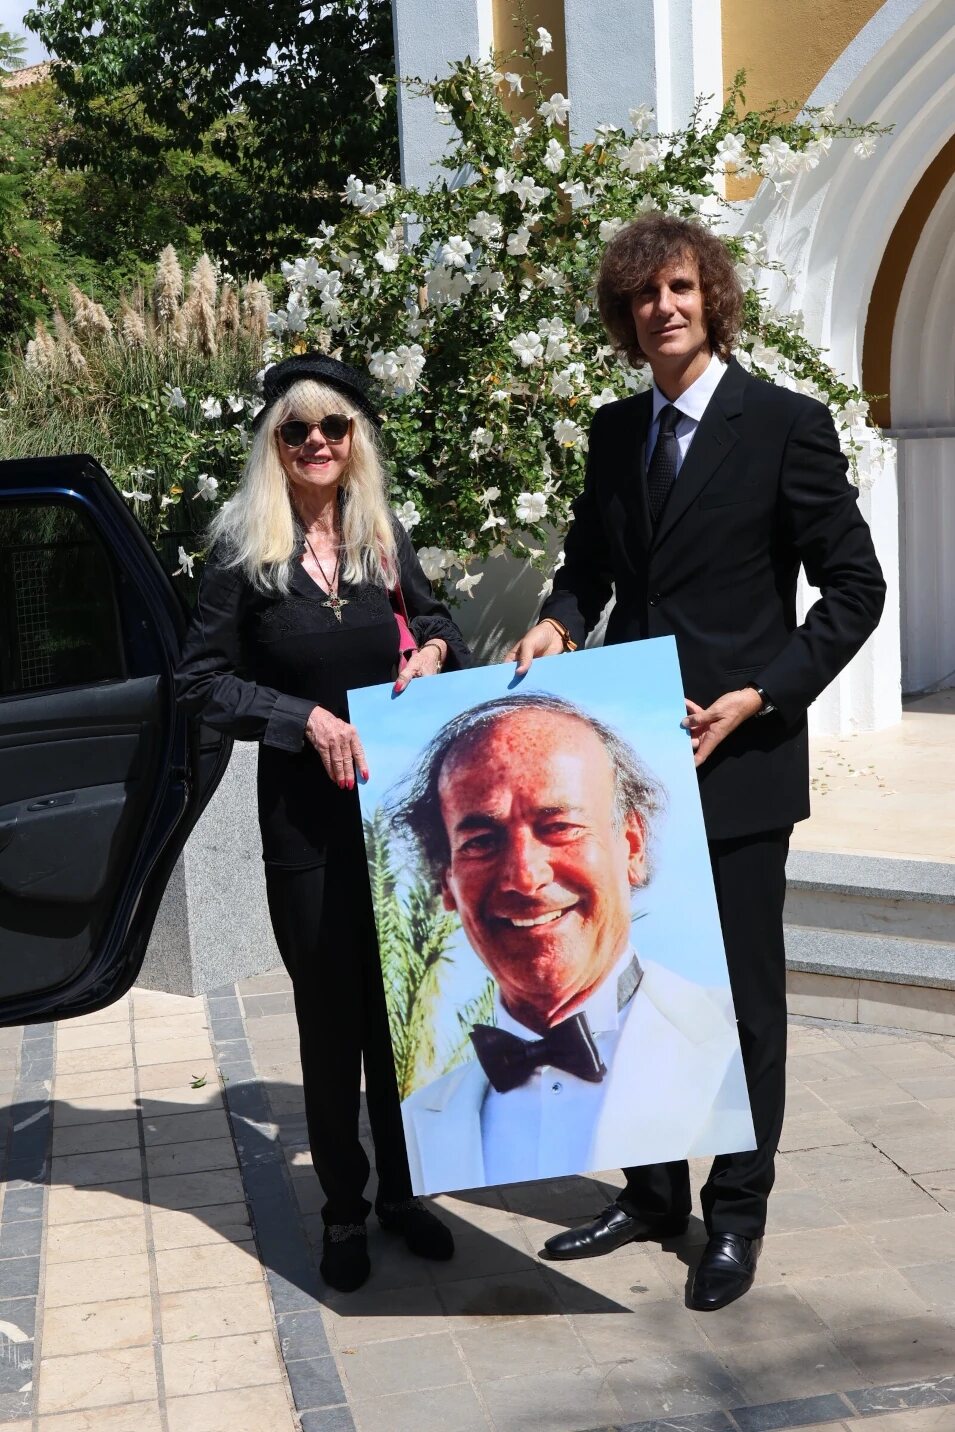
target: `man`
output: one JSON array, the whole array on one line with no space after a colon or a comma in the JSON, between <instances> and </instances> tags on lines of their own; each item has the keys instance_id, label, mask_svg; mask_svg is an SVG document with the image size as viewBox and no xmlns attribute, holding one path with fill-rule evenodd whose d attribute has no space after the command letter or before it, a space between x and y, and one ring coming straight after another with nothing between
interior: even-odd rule
<instances>
[{"instance_id":1,"label":"man","mask_svg":"<svg viewBox=\"0 0 955 1432\"><path fill-rule=\"evenodd\" d=\"M453 719L434 738L398 816L413 836L448 909L458 912L466 937L496 983L496 1020L470 1032L476 1058L411 1095L402 1106L415 1191L505 1183L603 1168L627 1155L669 1159L726 1147L751 1148L754 1142L742 1064L727 990L710 991L638 956L631 941L632 895L649 881L652 822L663 796L630 747L614 732L560 697L528 693L488 701Z\"/></svg>"},{"instance_id":2,"label":"man","mask_svg":"<svg viewBox=\"0 0 955 1432\"><path fill-rule=\"evenodd\" d=\"M608 643L674 633L677 641L723 933L758 1146L716 1158L700 1198L709 1238L695 1275L690 1304L705 1311L721 1307L748 1291L756 1271L784 1108L786 1027L785 972L782 924L786 856L793 823L809 815L806 710L873 632L881 613L885 586L828 410L819 402L754 378L730 355L742 315L742 293L725 246L699 224L650 214L623 228L605 250L597 287L602 319L615 346L635 365L650 364L652 390L600 408L591 427L587 475L565 546L565 560L537 624L511 651L522 674L534 659L581 644L613 594ZM687 1167L681 1162L625 1169L627 1183L619 1198L590 1224L549 1239L546 1252L553 1258L588 1257L680 1227L691 1209ZM822 595L798 625L794 600L799 565Z\"/></svg>"}]
</instances>

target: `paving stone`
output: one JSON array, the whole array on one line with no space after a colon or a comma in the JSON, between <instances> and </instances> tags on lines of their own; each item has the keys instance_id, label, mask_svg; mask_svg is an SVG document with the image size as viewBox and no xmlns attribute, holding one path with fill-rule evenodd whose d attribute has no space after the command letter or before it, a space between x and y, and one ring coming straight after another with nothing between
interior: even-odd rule
<instances>
[{"instance_id":1,"label":"paving stone","mask_svg":"<svg viewBox=\"0 0 955 1432\"><path fill-rule=\"evenodd\" d=\"M148 1296L97 1302L86 1301L72 1306L47 1308L44 1313L42 1341L44 1362L69 1355L150 1345L153 1337L152 1305Z\"/></svg>"},{"instance_id":2,"label":"paving stone","mask_svg":"<svg viewBox=\"0 0 955 1432\"><path fill-rule=\"evenodd\" d=\"M156 1273L160 1293L184 1292L191 1289L214 1288L230 1288L241 1284L261 1282L263 1275L254 1241L237 1244L220 1242L198 1246L156 1252Z\"/></svg>"},{"instance_id":3,"label":"paving stone","mask_svg":"<svg viewBox=\"0 0 955 1432\"><path fill-rule=\"evenodd\" d=\"M190 1174L221 1169L235 1168L237 1163L236 1149L228 1129L225 1135L217 1138L206 1138L177 1143L167 1142L146 1148L146 1164L151 1186L154 1179L175 1174Z\"/></svg>"},{"instance_id":4,"label":"paving stone","mask_svg":"<svg viewBox=\"0 0 955 1432\"><path fill-rule=\"evenodd\" d=\"M215 1392L167 1400L169 1432L295 1432L295 1420L285 1387L276 1385Z\"/></svg>"},{"instance_id":5,"label":"paving stone","mask_svg":"<svg viewBox=\"0 0 955 1432\"><path fill-rule=\"evenodd\" d=\"M171 1210L152 1208L153 1237L156 1249L193 1247L208 1243L248 1241L252 1237L248 1207L244 1201L218 1205L210 1205L188 1210Z\"/></svg>"},{"instance_id":6,"label":"paving stone","mask_svg":"<svg viewBox=\"0 0 955 1432\"><path fill-rule=\"evenodd\" d=\"M53 1159L74 1155L82 1155L134 1148L139 1149L139 1120L125 1117L120 1119L65 1125L54 1124L52 1143Z\"/></svg>"},{"instance_id":7,"label":"paving stone","mask_svg":"<svg viewBox=\"0 0 955 1432\"><path fill-rule=\"evenodd\" d=\"M626 1414L623 1421L645 1419L658 1415L662 1409L675 1416L721 1410L742 1401L739 1385L727 1369L723 1357L708 1349L682 1349L665 1352L642 1353L610 1370L600 1368Z\"/></svg>"},{"instance_id":8,"label":"paving stone","mask_svg":"<svg viewBox=\"0 0 955 1432\"><path fill-rule=\"evenodd\" d=\"M860 1224L858 1230L890 1265L898 1267L921 1264L931 1261L947 1261L955 1259L955 1218L945 1213L933 1213L922 1217L899 1219L885 1223Z\"/></svg>"},{"instance_id":9,"label":"paving stone","mask_svg":"<svg viewBox=\"0 0 955 1432\"><path fill-rule=\"evenodd\" d=\"M51 1182L58 1185L69 1184L75 1187L114 1183L139 1178L141 1174L142 1164L138 1141L136 1146L101 1152L91 1152L53 1158L51 1168Z\"/></svg>"},{"instance_id":10,"label":"paving stone","mask_svg":"<svg viewBox=\"0 0 955 1432\"><path fill-rule=\"evenodd\" d=\"M165 1396L169 1398L283 1382L284 1370L270 1330L251 1333L215 1338L204 1338L163 1346L162 1355Z\"/></svg>"},{"instance_id":11,"label":"paving stone","mask_svg":"<svg viewBox=\"0 0 955 1432\"><path fill-rule=\"evenodd\" d=\"M230 1288L226 1297L219 1288L166 1294L160 1296L160 1311L163 1342L168 1343L270 1330L272 1326L272 1312L264 1284L260 1282Z\"/></svg>"},{"instance_id":12,"label":"paving stone","mask_svg":"<svg viewBox=\"0 0 955 1432\"><path fill-rule=\"evenodd\" d=\"M605 1369L586 1368L576 1371L534 1374L521 1378L509 1378L481 1385L480 1392L489 1409L494 1427L501 1432L512 1432L516 1429L545 1429L549 1432L582 1432L586 1429L603 1428L609 1424L616 1426L628 1420L611 1386L613 1375L608 1375Z\"/></svg>"},{"instance_id":13,"label":"paving stone","mask_svg":"<svg viewBox=\"0 0 955 1432\"><path fill-rule=\"evenodd\" d=\"M80 1411L42 1417L38 1421L39 1432L160 1432L162 1427L158 1402L137 1402L130 1406L100 1406L88 1411Z\"/></svg>"},{"instance_id":14,"label":"paving stone","mask_svg":"<svg viewBox=\"0 0 955 1432\"><path fill-rule=\"evenodd\" d=\"M928 1407L951 1406L955 1401L955 1375L931 1379L920 1379L901 1383L851 1391L846 1394L852 1404L863 1416L894 1409L918 1409Z\"/></svg>"},{"instance_id":15,"label":"paving stone","mask_svg":"<svg viewBox=\"0 0 955 1432\"><path fill-rule=\"evenodd\" d=\"M296 1409L312 1409L341 1404L346 1395L336 1365L334 1357L329 1356L287 1360L286 1371Z\"/></svg>"},{"instance_id":16,"label":"paving stone","mask_svg":"<svg viewBox=\"0 0 955 1432\"><path fill-rule=\"evenodd\" d=\"M284 1344L288 1340L288 1357L313 1356L322 1350L315 1342L313 1318L319 1317L318 1333L324 1338L322 1319L329 1338L341 1350L366 1343L395 1339L445 1328L445 1313L442 1305L447 1289L438 1290L429 1282L413 1288L380 1290L370 1283L356 1293L344 1294L328 1289L322 1294L322 1315L306 1312L289 1314L279 1319L279 1332ZM451 1317L446 1322L452 1328L459 1325L461 1321ZM465 1320L467 1325L473 1325L476 1320Z\"/></svg>"},{"instance_id":17,"label":"paving stone","mask_svg":"<svg viewBox=\"0 0 955 1432\"><path fill-rule=\"evenodd\" d=\"M40 1414L117 1405L124 1408L137 1401L152 1402L157 1394L154 1352L150 1345L103 1350L71 1356L48 1357L45 1349L38 1396L38 1410ZM100 1424L93 1423L98 1432Z\"/></svg>"},{"instance_id":18,"label":"paving stone","mask_svg":"<svg viewBox=\"0 0 955 1432\"><path fill-rule=\"evenodd\" d=\"M593 1360L589 1349L568 1321L558 1317L538 1318L510 1321L458 1333L457 1341L474 1379L479 1382L488 1382L498 1378L522 1376L531 1369L538 1373L548 1368L570 1370L592 1366Z\"/></svg>"},{"instance_id":19,"label":"paving stone","mask_svg":"<svg viewBox=\"0 0 955 1432\"><path fill-rule=\"evenodd\" d=\"M39 1256L19 1256L5 1259L0 1265L0 1286L3 1298L16 1298L26 1296L35 1296L39 1285L40 1263Z\"/></svg>"},{"instance_id":20,"label":"paving stone","mask_svg":"<svg viewBox=\"0 0 955 1432\"><path fill-rule=\"evenodd\" d=\"M925 1302L917 1295L907 1277L913 1270L905 1270L906 1276L892 1268L860 1270L851 1277L839 1276L800 1279L792 1281L791 1288L811 1308L833 1333L851 1330L874 1322L890 1324L893 1320L915 1316L925 1311Z\"/></svg>"},{"instance_id":21,"label":"paving stone","mask_svg":"<svg viewBox=\"0 0 955 1432\"><path fill-rule=\"evenodd\" d=\"M144 1118L143 1123L144 1140L147 1150L168 1144L179 1146L187 1143L231 1137L229 1121L224 1109L218 1107L210 1110L201 1110L167 1116Z\"/></svg>"},{"instance_id":22,"label":"paving stone","mask_svg":"<svg viewBox=\"0 0 955 1432\"><path fill-rule=\"evenodd\" d=\"M128 1120L136 1115L140 1103L132 1088L120 1093L114 1091L108 1096L94 1096L74 1098L69 1100L54 1099L52 1105L55 1139L58 1128L92 1124L97 1125L111 1121Z\"/></svg>"},{"instance_id":23,"label":"paving stone","mask_svg":"<svg viewBox=\"0 0 955 1432\"><path fill-rule=\"evenodd\" d=\"M447 1331L425 1332L421 1336L367 1344L356 1347L353 1353L342 1360L344 1376L349 1396L357 1400L466 1382L465 1366Z\"/></svg>"},{"instance_id":24,"label":"paving stone","mask_svg":"<svg viewBox=\"0 0 955 1432\"><path fill-rule=\"evenodd\" d=\"M923 1265L909 1266L900 1269L900 1275L913 1291L918 1300L937 1310L946 1311L950 1316L955 1315L955 1261L927 1263Z\"/></svg>"},{"instance_id":25,"label":"paving stone","mask_svg":"<svg viewBox=\"0 0 955 1432\"><path fill-rule=\"evenodd\" d=\"M41 1219L15 1221L0 1224L0 1260L27 1257L40 1255L43 1238L43 1224ZM0 1268L0 1283L3 1283L3 1270Z\"/></svg>"},{"instance_id":26,"label":"paving stone","mask_svg":"<svg viewBox=\"0 0 955 1432\"><path fill-rule=\"evenodd\" d=\"M847 1221L821 1192L813 1189L774 1190L769 1205L767 1230L773 1234L837 1226Z\"/></svg>"},{"instance_id":27,"label":"paving stone","mask_svg":"<svg viewBox=\"0 0 955 1432\"><path fill-rule=\"evenodd\" d=\"M90 1251L83 1240L76 1240L72 1251L83 1254L83 1261L60 1261L47 1264L44 1291L44 1305L46 1309L104 1302L115 1299L146 1298L150 1296L149 1262L145 1250L145 1240L141 1253L96 1257L86 1256Z\"/></svg>"},{"instance_id":28,"label":"paving stone","mask_svg":"<svg viewBox=\"0 0 955 1432\"><path fill-rule=\"evenodd\" d=\"M244 1201L245 1195L241 1177L236 1167L191 1174L179 1174L150 1178L150 1198L156 1205L169 1209L194 1209L202 1206Z\"/></svg>"},{"instance_id":29,"label":"paving stone","mask_svg":"<svg viewBox=\"0 0 955 1432\"><path fill-rule=\"evenodd\" d=\"M733 1409L733 1417L742 1432L775 1432L779 1429L806 1428L838 1422L847 1415L847 1406L839 1395L829 1394L774 1402L759 1405Z\"/></svg>"},{"instance_id":30,"label":"paving stone","mask_svg":"<svg viewBox=\"0 0 955 1432\"><path fill-rule=\"evenodd\" d=\"M841 1352L857 1366L865 1378L877 1386L897 1380L926 1378L951 1372L955 1345L955 1322L942 1314L926 1314L919 1317L895 1320L884 1324L873 1324L848 1332L835 1334L835 1341Z\"/></svg>"},{"instance_id":31,"label":"paving stone","mask_svg":"<svg viewBox=\"0 0 955 1432\"><path fill-rule=\"evenodd\" d=\"M846 1182L835 1185L823 1195L825 1200L841 1218L853 1225L891 1221L938 1212L938 1205L932 1197L908 1178L898 1177L890 1181L879 1179L873 1182Z\"/></svg>"},{"instance_id":32,"label":"paving stone","mask_svg":"<svg viewBox=\"0 0 955 1432\"><path fill-rule=\"evenodd\" d=\"M487 1432L488 1423L474 1390L465 1383L451 1387L431 1389L426 1392L405 1393L351 1404L359 1432ZM324 1420L314 1424L322 1432L326 1432Z\"/></svg>"},{"instance_id":33,"label":"paving stone","mask_svg":"<svg viewBox=\"0 0 955 1432\"><path fill-rule=\"evenodd\" d=\"M129 1204L127 1216L77 1224L59 1224L48 1229L45 1250L47 1272L63 1262L90 1261L146 1253L146 1224L141 1208L137 1211Z\"/></svg>"},{"instance_id":34,"label":"paving stone","mask_svg":"<svg viewBox=\"0 0 955 1432\"><path fill-rule=\"evenodd\" d=\"M858 1371L849 1355L824 1331L777 1339L720 1350L722 1359L739 1386L742 1395L738 1405L749 1405L832 1392L855 1385Z\"/></svg>"}]
</instances>

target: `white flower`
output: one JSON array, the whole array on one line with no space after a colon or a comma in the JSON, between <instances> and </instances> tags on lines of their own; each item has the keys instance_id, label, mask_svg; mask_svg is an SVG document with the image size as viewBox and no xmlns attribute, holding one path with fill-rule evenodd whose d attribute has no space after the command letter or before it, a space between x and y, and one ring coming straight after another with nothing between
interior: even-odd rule
<instances>
[{"instance_id":1,"label":"white flower","mask_svg":"<svg viewBox=\"0 0 955 1432\"><path fill-rule=\"evenodd\" d=\"M543 165L552 173L558 173L566 157L566 150L554 139L550 139L543 157Z\"/></svg>"},{"instance_id":2,"label":"white flower","mask_svg":"<svg viewBox=\"0 0 955 1432\"><path fill-rule=\"evenodd\" d=\"M542 601L548 597L551 593L553 588L553 578L548 578L543 583L538 594L538 600Z\"/></svg>"},{"instance_id":3,"label":"white flower","mask_svg":"<svg viewBox=\"0 0 955 1432\"><path fill-rule=\"evenodd\" d=\"M372 375L390 387L395 396L405 396L415 388L426 361L422 346L418 344L401 344L394 350L385 351L381 349L374 351L367 360Z\"/></svg>"},{"instance_id":4,"label":"white flower","mask_svg":"<svg viewBox=\"0 0 955 1432\"><path fill-rule=\"evenodd\" d=\"M500 196L512 191L514 179L513 172L500 166L495 169L495 190Z\"/></svg>"},{"instance_id":5,"label":"white flower","mask_svg":"<svg viewBox=\"0 0 955 1432\"><path fill-rule=\"evenodd\" d=\"M544 347L541 336L536 333L527 332L519 334L509 341L509 347L524 367L529 367L540 361L543 357Z\"/></svg>"},{"instance_id":6,"label":"white flower","mask_svg":"<svg viewBox=\"0 0 955 1432\"><path fill-rule=\"evenodd\" d=\"M541 319L538 324L538 332L543 335L558 338L562 338L566 336L567 330L566 325L561 317L556 316L551 319Z\"/></svg>"},{"instance_id":7,"label":"white flower","mask_svg":"<svg viewBox=\"0 0 955 1432\"><path fill-rule=\"evenodd\" d=\"M645 103L633 108L628 111L631 127L637 131L643 131L647 126L654 113L653 107Z\"/></svg>"},{"instance_id":8,"label":"white flower","mask_svg":"<svg viewBox=\"0 0 955 1432\"><path fill-rule=\"evenodd\" d=\"M476 271L474 277L475 285L480 291L491 293L497 292L504 286L505 278L503 273L488 267L483 267Z\"/></svg>"},{"instance_id":9,"label":"white flower","mask_svg":"<svg viewBox=\"0 0 955 1432\"><path fill-rule=\"evenodd\" d=\"M480 495L478 499L482 505L488 505L501 496L500 489L495 485L484 490Z\"/></svg>"},{"instance_id":10,"label":"white flower","mask_svg":"<svg viewBox=\"0 0 955 1432\"><path fill-rule=\"evenodd\" d=\"M515 516L518 522L532 524L539 522L546 514L548 498L544 493L536 493L524 492L519 494L515 507Z\"/></svg>"},{"instance_id":11,"label":"white flower","mask_svg":"<svg viewBox=\"0 0 955 1432\"><path fill-rule=\"evenodd\" d=\"M584 209L590 207L594 201L594 194L588 190L582 181L574 181L572 182L564 182L559 185L560 189L567 195L575 209Z\"/></svg>"},{"instance_id":12,"label":"white flower","mask_svg":"<svg viewBox=\"0 0 955 1432\"><path fill-rule=\"evenodd\" d=\"M805 146L803 153L820 160L826 157L831 149L832 145L832 137L827 134L817 134L817 136Z\"/></svg>"},{"instance_id":13,"label":"white flower","mask_svg":"<svg viewBox=\"0 0 955 1432\"><path fill-rule=\"evenodd\" d=\"M527 227L520 225L517 230L508 236L506 248L508 256L519 256L527 254L531 232Z\"/></svg>"},{"instance_id":14,"label":"white flower","mask_svg":"<svg viewBox=\"0 0 955 1432\"><path fill-rule=\"evenodd\" d=\"M536 209L550 193L548 189L537 185L531 175L525 175L512 185L512 191L518 198L522 208L529 207Z\"/></svg>"},{"instance_id":15,"label":"white flower","mask_svg":"<svg viewBox=\"0 0 955 1432\"><path fill-rule=\"evenodd\" d=\"M356 206L359 202L364 191L364 183L354 175L350 175L347 180L345 189L342 196L346 202Z\"/></svg>"},{"instance_id":16,"label":"white flower","mask_svg":"<svg viewBox=\"0 0 955 1432\"><path fill-rule=\"evenodd\" d=\"M388 91L387 86L381 82L380 76L376 74L371 76L374 95L379 107L384 107Z\"/></svg>"},{"instance_id":17,"label":"white flower","mask_svg":"<svg viewBox=\"0 0 955 1432\"><path fill-rule=\"evenodd\" d=\"M599 228L599 237L602 242L607 243L613 238L623 225L624 221L622 218L611 218L613 219L600 221Z\"/></svg>"},{"instance_id":18,"label":"white flower","mask_svg":"<svg viewBox=\"0 0 955 1432\"><path fill-rule=\"evenodd\" d=\"M265 406L264 401L262 398L257 397L251 401L249 410L251 419L254 419L263 408Z\"/></svg>"},{"instance_id":19,"label":"white flower","mask_svg":"<svg viewBox=\"0 0 955 1432\"><path fill-rule=\"evenodd\" d=\"M619 146L615 151L623 171L635 175L643 172L660 159L660 141L655 138L637 138L625 145Z\"/></svg>"},{"instance_id":20,"label":"white flower","mask_svg":"<svg viewBox=\"0 0 955 1432\"><path fill-rule=\"evenodd\" d=\"M559 269L551 266L545 266L541 268L539 276L542 285L555 291L559 291L566 287L566 279Z\"/></svg>"},{"instance_id":21,"label":"white flower","mask_svg":"<svg viewBox=\"0 0 955 1432\"><path fill-rule=\"evenodd\" d=\"M591 311L588 305L578 302L575 307L574 324L579 327L586 325L589 321L591 315Z\"/></svg>"},{"instance_id":22,"label":"white flower","mask_svg":"<svg viewBox=\"0 0 955 1432\"><path fill-rule=\"evenodd\" d=\"M817 117L819 123L823 125L830 124L834 118L835 114L835 103L828 103L820 108Z\"/></svg>"},{"instance_id":23,"label":"white flower","mask_svg":"<svg viewBox=\"0 0 955 1432\"><path fill-rule=\"evenodd\" d=\"M421 521L421 515L413 500L408 500L395 510L395 514L404 529L408 532Z\"/></svg>"},{"instance_id":24,"label":"white flower","mask_svg":"<svg viewBox=\"0 0 955 1432\"><path fill-rule=\"evenodd\" d=\"M210 395L201 400L200 405L200 409L204 418L208 421L214 421L222 416L222 406L220 400Z\"/></svg>"},{"instance_id":25,"label":"white flower","mask_svg":"<svg viewBox=\"0 0 955 1432\"><path fill-rule=\"evenodd\" d=\"M473 589L483 578L483 573L466 573L455 583L456 589L473 598Z\"/></svg>"},{"instance_id":26,"label":"white flower","mask_svg":"<svg viewBox=\"0 0 955 1432\"><path fill-rule=\"evenodd\" d=\"M472 449L488 449L493 446L494 438L492 432L482 426L478 426L470 433L470 440L472 445Z\"/></svg>"},{"instance_id":27,"label":"white flower","mask_svg":"<svg viewBox=\"0 0 955 1432\"><path fill-rule=\"evenodd\" d=\"M569 101L561 92L556 92L551 95L549 100L542 101L537 111L548 125L564 124L567 120L571 106Z\"/></svg>"},{"instance_id":28,"label":"white flower","mask_svg":"<svg viewBox=\"0 0 955 1432\"><path fill-rule=\"evenodd\" d=\"M434 546L418 549L417 556L422 569L427 578L432 581L440 580L444 577L447 564L445 560L446 552L442 549Z\"/></svg>"},{"instance_id":29,"label":"white flower","mask_svg":"<svg viewBox=\"0 0 955 1432\"><path fill-rule=\"evenodd\" d=\"M523 94L523 80L520 74L512 72L508 72L503 75L503 79L508 83L512 94Z\"/></svg>"},{"instance_id":30,"label":"white flower","mask_svg":"<svg viewBox=\"0 0 955 1432\"><path fill-rule=\"evenodd\" d=\"M769 141L759 146L760 163L758 168L764 176L771 179L793 172L794 151L788 143L779 136L773 136Z\"/></svg>"},{"instance_id":31,"label":"white flower","mask_svg":"<svg viewBox=\"0 0 955 1432\"><path fill-rule=\"evenodd\" d=\"M503 233L503 226L501 220L496 216L482 209L468 224L468 231L482 240L489 241L499 240Z\"/></svg>"},{"instance_id":32,"label":"white flower","mask_svg":"<svg viewBox=\"0 0 955 1432\"><path fill-rule=\"evenodd\" d=\"M136 505L149 502L150 499L148 494L138 489L132 489L130 490L121 490L122 496L133 501Z\"/></svg>"},{"instance_id":33,"label":"white flower","mask_svg":"<svg viewBox=\"0 0 955 1432\"><path fill-rule=\"evenodd\" d=\"M230 410L234 414L241 413L245 407L245 400L239 395L232 394L227 396L226 401Z\"/></svg>"},{"instance_id":34,"label":"white flower","mask_svg":"<svg viewBox=\"0 0 955 1432\"><path fill-rule=\"evenodd\" d=\"M609 403L615 402L617 399L616 395L611 388L605 386L599 394L592 395L589 401L589 405L592 409L596 410Z\"/></svg>"},{"instance_id":35,"label":"white flower","mask_svg":"<svg viewBox=\"0 0 955 1432\"><path fill-rule=\"evenodd\" d=\"M167 411L171 411L175 409L185 409L187 405L186 400L182 392L180 387L165 384L163 389L166 402L166 407Z\"/></svg>"},{"instance_id":36,"label":"white flower","mask_svg":"<svg viewBox=\"0 0 955 1432\"><path fill-rule=\"evenodd\" d=\"M741 133L729 133L719 140L716 147L717 164L724 169L736 169L746 158L746 146L745 135Z\"/></svg>"},{"instance_id":37,"label":"white flower","mask_svg":"<svg viewBox=\"0 0 955 1432\"><path fill-rule=\"evenodd\" d=\"M458 268L466 266L467 258L473 251L472 246L469 241L461 236L450 236L442 247L441 254L443 262L450 267Z\"/></svg>"},{"instance_id":38,"label":"white flower","mask_svg":"<svg viewBox=\"0 0 955 1432\"><path fill-rule=\"evenodd\" d=\"M479 530L483 532L488 530L494 531L497 527L507 527L507 520L505 517L496 515L492 512L490 512Z\"/></svg>"},{"instance_id":39,"label":"white flower","mask_svg":"<svg viewBox=\"0 0 955 1432\"><path fill-rule=\"evenodd\" d=\"M539 49L542 55L550 53L553 47L552 37L549 31L542 26L537 28L537 38L534 45Z\"/></svg>"},{"instance_id":40,"label":"white flower","mask_svg":"<svg viewBox=\"0 0 955 1432\"><path fill-rule=\"evenodd\" d=\"M211 502L215 500L219 484L217 479L205 473L200 473L197 478L196 489L197 495L206 501Z\"/></svg>"},{"instance_id":41,"label":"white flower","mask_svg":"<svg viewBox=\"0 0 955 1432\"><path fill-rule=\"evenodd\" d=\"M194 556L187 554L184 548L180 545L178 549L178 559L180 564L173 575L186 575L190 578L193 578Z\"/></svg>"},{"instance_id":42,"label":"white flower","mask_svg":"<svg viewBox=\"0 0 955 1432\"><path fill-rule=\"evenodd\" d=\"M506 308L502 308L499 304L493 304L490 309L490 315L493 320L498 323L504 322L507 316L507 312ZM498 394L492 393L492 398L498 397Z\"/></svg>"},{"instance_id":43,"label":"white flower","mask_svg":"<svg viewBox=\"0 0 955 1432\"><path fill-rule=\"evenodd\" d=\"M853 146L853 151L859 158L866 159L870 157L875 151L878 141L878 136L871 134L865 134L859 138Z\"/></svg>"},{"instance_id":44,"label":"white flower","mask_svg":"<svg viewBox=\"0 0 955 1432\"><path fill-rule=\"evenodd\" d=\"M554 396L564 399L573 397L578 386L583 383L585 371L583 364L571 364L565 369L552 375L551 382L551 390Z\"/></svg>"},{"instance_id":45,"label":"white flower","mask_svg":"<svg viewBox=\"0 0 955 1432\"><path fill-rule=\"evenodd\" d=\"M564 418L559 420L554 424L553 431L555 439L563 446L572 447L578 446L583 442L584 434L581 426L572 420Z\"/></svg>"}]
</instances>

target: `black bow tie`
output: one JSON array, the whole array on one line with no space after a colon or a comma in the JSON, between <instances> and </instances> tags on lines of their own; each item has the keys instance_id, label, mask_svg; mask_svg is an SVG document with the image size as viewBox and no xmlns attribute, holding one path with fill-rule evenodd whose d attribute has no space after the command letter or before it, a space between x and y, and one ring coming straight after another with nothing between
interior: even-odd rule
<instances>
[{"instance_id":1,"label":"black bow tie","mask_svg":"<svg viewBox=\"0 0 955 1432\"><path fill-rule=\"evenodd\" d=\"M579 1013L555 1026L541 1040L527 1040L497 1027L481 1024L475 1026L470 1036L477 1057L492 1086L501 1094L526 1082L535 1070L545 1065L551 1065L589 1082L599 1083L607 1072L591 1033L586 1014Z\"/></svg>"}]
</instances>

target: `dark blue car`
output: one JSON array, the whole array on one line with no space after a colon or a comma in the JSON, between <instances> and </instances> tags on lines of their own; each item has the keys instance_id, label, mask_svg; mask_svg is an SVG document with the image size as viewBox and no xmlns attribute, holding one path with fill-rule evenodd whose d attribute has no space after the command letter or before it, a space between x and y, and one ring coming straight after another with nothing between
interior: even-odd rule
<instances>
[{"instance_id":1,"label":"dark blue car","mask_svg":"<svg viewBox=\"0 0 955 1432\"><path fill-rule=\"evenodd\" d=\"M171 681L186 620L184 606L146 538L102 469L88 456L0 462L0 1026L88 1013L120 997L136 980L168 877L189 833L225 769L232 742L190 722L177 711Z\"/></svg>"}]
</instances>

